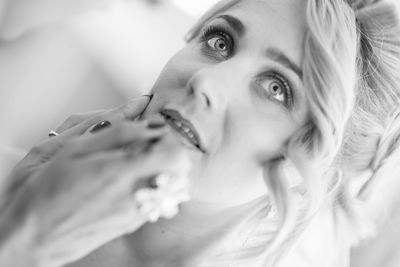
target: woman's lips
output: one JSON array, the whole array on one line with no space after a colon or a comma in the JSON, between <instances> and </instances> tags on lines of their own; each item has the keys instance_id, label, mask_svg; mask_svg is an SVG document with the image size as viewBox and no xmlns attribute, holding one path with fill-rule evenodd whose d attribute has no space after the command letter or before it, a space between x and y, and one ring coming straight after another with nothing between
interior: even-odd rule
<instances>
[{"instance_id":1,"label":"woman's lips","mask_svg":"<svg viewBox=\"0 0 400 267\"><path fill-rule=\"evenodd\" d=\"M160 111L160 113L165 119L168 124L187 140L192 145L203 153L205 153L205 151L202 146L200 137L192 123L186 119L182 117L182 115L176 110L168 109L164 109Z\"/></svg>"}]
</instances>

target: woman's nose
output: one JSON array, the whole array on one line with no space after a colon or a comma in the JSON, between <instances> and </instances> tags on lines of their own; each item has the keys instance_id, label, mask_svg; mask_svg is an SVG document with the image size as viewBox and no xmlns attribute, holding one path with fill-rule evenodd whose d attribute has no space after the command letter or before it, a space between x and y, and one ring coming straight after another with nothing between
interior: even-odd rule
<instances>
[{"instance_id":1,"label":"woman's nose","mask_svg":"<svg viewBox=\"0 0 400 267\"><path fill-rule=\"evenodd\" d=\"M195 100L202 108L215 113L222 112L226 108L228 101L227 91L230 86L228 77L226 77L226 73L219 71L215 68L204 68L196 71L189 80L188 85L189 94L193 96Z\"/></svg>"}]
</instances>

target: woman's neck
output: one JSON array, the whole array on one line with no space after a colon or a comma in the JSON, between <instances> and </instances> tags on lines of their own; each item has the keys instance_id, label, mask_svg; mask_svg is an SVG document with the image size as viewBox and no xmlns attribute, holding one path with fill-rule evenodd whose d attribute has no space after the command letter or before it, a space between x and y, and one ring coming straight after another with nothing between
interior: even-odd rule
<instances>
[{"instance_id":1,"label":"woman's neck","mask_svg":"<svg viewBox=\"0 0 400 267\"><path fill-rule=\"evenodd\" d=\"M168 220L159 220L157 223L147 224L131 235L126 237L125 241L129 243L135 258L140 261L140 266L195 266L194 262L208 255L211 250L214 254L219 251L219 246L230 237L227 233L231 233L232 228L238 225L245 215L249 213L254 204L253 202L237 207L221 207L208 203L191 201L182 205L180 212L175 218Z\"/></svg>"}]
</instances>

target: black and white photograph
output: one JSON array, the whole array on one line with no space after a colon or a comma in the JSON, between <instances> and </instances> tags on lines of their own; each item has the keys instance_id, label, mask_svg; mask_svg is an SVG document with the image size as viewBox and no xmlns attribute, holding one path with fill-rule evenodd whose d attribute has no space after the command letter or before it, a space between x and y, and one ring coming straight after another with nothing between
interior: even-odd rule
<instances>
[{"instance_id":1,"label":"black and white photograph","mask_svg":"<svg viewBox=\"0 0 400 267\"><path fill-rule=\"evenodd\" d=\"M400 0L0 0L0 267L400 267Z\"/></svg>"}]
</instances>

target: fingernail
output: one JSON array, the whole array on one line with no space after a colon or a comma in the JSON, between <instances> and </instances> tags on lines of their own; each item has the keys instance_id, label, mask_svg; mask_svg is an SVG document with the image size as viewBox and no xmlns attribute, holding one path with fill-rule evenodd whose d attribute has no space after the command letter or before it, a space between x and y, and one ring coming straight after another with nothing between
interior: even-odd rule
<instances>
[{"instance_id":1,"label":"fingernail","mask_svg":"<svg viewBox=\"0 0 400 267\"><path fill-rule=\"evenodd\" d=\"M111 124L109 121L105 120L106 121L103 121L95 125L90 131L90 133L94 133L100 130L108 127L112 125Z\"/></svg>"},{"instance_id":2,"label":"fingernail","mask_svg":"<svg viewBox=\"0 0 400 267\"><path fill-rule=\"evenodd\" d=\"M142 96L146 96L149 97L150 101L152 100L153 96L153 94L145 94Z\"/></svg>"},{"instance_id":3,"label":"fingernail","mask_svg":"<svg viewBox=\"0 0 400 267\"><path fill-rule=\"evenodd\" d=\"M165 122L161 121L156 121L154 122L149 122L147 126L149 127L147 128L154 129L158 129L163 127L167 124Z\"/></svg>"},{"instance_id":4,"label":"fingernail","mask_svg":"<svg viewBox=\"0 0 400 267\"><path fill-rule=\"evenodd\" d=\"M147 120L147 127L151 129L156 129L164 127L166 124L166 123L165 119L160 116L159 117L155 116L156 117L153 117L149 120Z\"/></svg>"},{"instance_id":5,"label":"fingernail","mask_svg":"<svg viewBox=\"0 0 400 267\"><path fill-rule=\"evenodd\" d=\"M157 137L153 138L149 140L149 144L153 145L159 142L161 139L160 137Z\"/></svg>"}]
</instances>

